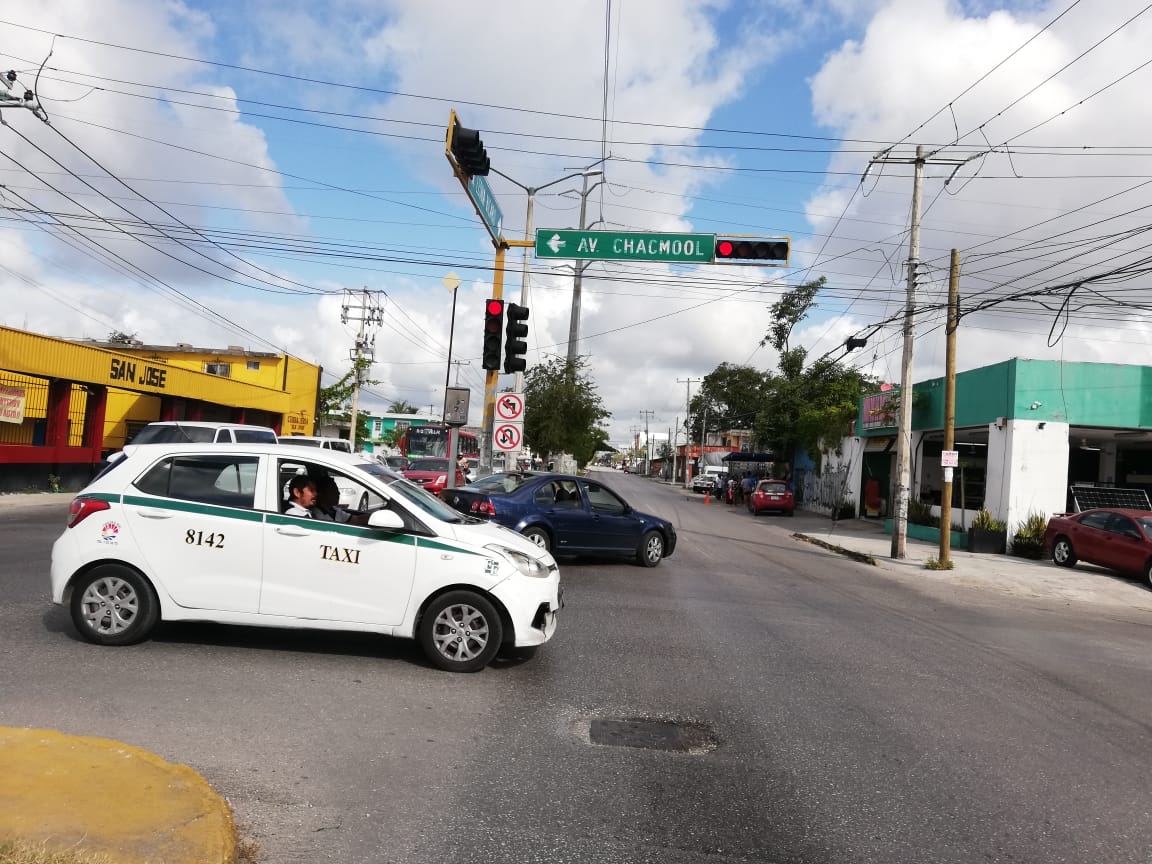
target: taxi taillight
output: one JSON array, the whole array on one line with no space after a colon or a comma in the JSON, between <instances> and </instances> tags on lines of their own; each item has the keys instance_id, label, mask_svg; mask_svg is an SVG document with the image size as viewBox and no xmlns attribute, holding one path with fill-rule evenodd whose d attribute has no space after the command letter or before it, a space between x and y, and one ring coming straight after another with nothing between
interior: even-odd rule
<instances>
[{"instance_id":1,"label":"taxi taillight","mask_svg":"<svg viewBox=\"0 0 1152 864\"><path fill-rule=\"evenodd\" d=\"M70 506L68 528L74 527L91 514L110 509L108 502L98 499L79 497L73 500Z\"/></svg>"}]
</instances>

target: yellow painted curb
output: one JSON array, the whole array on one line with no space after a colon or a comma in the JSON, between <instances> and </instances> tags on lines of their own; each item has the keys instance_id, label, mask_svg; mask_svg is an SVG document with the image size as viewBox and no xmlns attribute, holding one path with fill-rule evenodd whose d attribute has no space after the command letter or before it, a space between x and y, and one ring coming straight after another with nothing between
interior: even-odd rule
<instances>
[{"instance_id":1,"label":"yellow painted curb","mask_svg":"<svg viewBox=\"0 0 1152 864\"><path fill-rule=\"evenodd\" d=\"M47 730L0 727L0 837L11 837L59 848L75 848L103 854L119 864L232 864L236 856L236 832L229 806L197 772L186 766L169 763L150 752L109 739L73 736Z\"/></svg>"}]
</instances>

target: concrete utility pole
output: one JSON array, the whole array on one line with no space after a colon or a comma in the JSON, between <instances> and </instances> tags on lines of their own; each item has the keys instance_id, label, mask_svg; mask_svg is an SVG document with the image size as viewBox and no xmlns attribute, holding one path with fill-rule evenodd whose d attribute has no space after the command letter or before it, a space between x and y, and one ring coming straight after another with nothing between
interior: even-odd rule
<instances>
[{"instance_id":1,"label":"concrete utility pole","mask_svg":"<svg viewBox=\"0 0 1152 864\"><path fill-rule=\"evenodd\" d=\"M703 379L690 377L686 379L676 379L677 383L686 383L686 419L685 423L686 433L686 448L684 464L685 469L684 488L689 488L690 479L688 466L689 466L690 435L688 432L688 425L690 414L690 389L691 383L699 383ZM701 450L701 462L702 464L703 449ZM703 448L703 435L702 440L701 448Z\"/></svg>"},{"instance_id":2,"label":"concrete utility pole","mask_svg":"<svg viewBox=\"0 0 1152 864\"><path fill-rule=\"evenodd\" d=\"M363 383L365 371L374 360L374 347L375 335L366 332L367 328L382 324L382 311L376 298L371 295L365 286L359 293L345 289L341 315L341 323L358 322L359 326L354 348L350 350L350 358L353 364L353 389L350 420L349 441L352 451L356 452L356 431L358 419L360 389Z\"/></svg>"},{"instance_id":3,"label":"concrete utility pole","mask_svg":"<svg viewBox=\"0 0 1152 864\"><path fill-rule=\"evenodd\" d=\"M946 360L943 449L949 451L954 449L956 353L956 332L959 322L959 296L960 254L958 249L951 249L948 312L946 330ZM943 470L944 478L941 502L939 561L943 564L950 562L951 509L953 468L946 466Z\"/></svg>"},{"instance_id":4,"label":"concrete utility pole","mask_svg":"<svg viewBox=\"0 0 1152 864\"><path fill-rule=\"evenodd\" d=\"M910 223L909 252L907 271L906 305L904 318L899 415L897 422L897 481L893 519L893 531L890 556L900 560L906 557L907 521L911 482L910 475L913 349L914 336L916 276L919 259L920 216L924 168L926 164L960 166L967 160L932 157L926 159L923 146L917 145L915 158L880 155L870 160L869 169L875 164L912 164L914 168L914 183Z\"/></svg>"},{"instance_id":5,"label":"concrete utility pole","mask_svg":"<svg viewBox=\"0 0 1152 864\"><path fill-rule=\"evenodd\" d=\"M641 410L640 413L644 415L645 423L644 429L645 435L645 466L644 473L646 477L650 474L651 446L649 431L649 418L656 412L649 410Z\"/></svg>"},{"instance_id":6,"label":"concrete utility pole","mask_svg":"<svg viewBox=\"0 0 1152 864\"><path fill-rule=\"evenodd\" d=\"M582 287L582 273L589 262L581 261L576 261L574 265L574 277L567 359L569 366L574 368L575 361L579 354L580 311ZM589 176L601 176L604 171L597 169L588 169L582 172L583 181L582 185L579 224L579 229L583 231L586 227L586 206L588 196L603 180L589 187L588 182Z\"/></svg>"}]
</instances>

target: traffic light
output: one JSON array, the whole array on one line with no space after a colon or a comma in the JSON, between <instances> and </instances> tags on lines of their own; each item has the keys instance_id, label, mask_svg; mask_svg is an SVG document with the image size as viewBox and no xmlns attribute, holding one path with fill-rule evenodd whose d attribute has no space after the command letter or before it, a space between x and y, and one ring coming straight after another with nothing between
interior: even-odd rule
<instances>
[{"instance_id":1,"label":"traffic light","mask_svg":"<svg viewBox=\"0 0 1152 864\"><path fill-rule=\"evenodd\" d=\"M490 171L490 160L481 140L479 131L461 126L453 117L453 124L449 130L450 151L456 163L467 176L487 176Z\"/></svg>"},{"instance_id":2,"label":"traffic light","mask_svg":"<svg viewBox=\"0 0 1152 864\"><path fill-rule=\"evenodd\" d=\"M499 371L501 365L501 332L503 324L504 301L493 298L486 301L485 322L482 358L482 369Z\"/></svg>"},{"instance_id":3,"label":"traffic light","mask_svg":"<svg viewBox=\"0 0 1152 864\"><path fill-rule=\"evenodd\" d=\"M774 264L787 265L789 254L789 238L766 238L735 236L717 236L715 243L714 262L720 264L756 264L767 265Z\"/></svg>"},{"instance_id":4,"label":"traffic light","mask_svg":"<svg viewBox=\"0 0 1152 864\"><path fill-rule=\"evenodd\" d=\"M524 356L527 350L527 345L525 339L528 333L528 327L525 322L529 316L529 308L510 302L507 306L507 318L504 362L503 371L507 373L523 372L526 368L526 360Z\"/></svg>"}]
</instances>

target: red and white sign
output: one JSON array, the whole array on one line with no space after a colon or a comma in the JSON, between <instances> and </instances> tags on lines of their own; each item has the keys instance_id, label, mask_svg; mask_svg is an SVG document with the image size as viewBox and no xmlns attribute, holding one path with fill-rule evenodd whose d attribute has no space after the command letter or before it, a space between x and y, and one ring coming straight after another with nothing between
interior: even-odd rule
<instances>
[{"instance_id":1,"label":"red and white sign","mask_svg":"<svg viewBox=\"0 0 1152 864\"><path fill-rule=\"evenodd\" d=\"M959 457L958 451L954 450L945 450L941 452L941 466L954 468L958 467Z\"/></svg>"},{"instance_id":2,"label":"red and white sign","mask_svg":"<svg viewBox=\"0 0 1152 864\"><path fill-rule=\"evenodd\" d=\"M497 395L495 407L496 416L499 421L515 422L523 420L524 406L524 398L521 394L511 393L505 393Z\"/></svg>"},{"instance_id":3,"label":"red and white sign","mask_svg":"<svg viewBox=\"0 0 1152 864\"><path fill-rule=\"evenodd\" d=\"M515 452L521 450L522 434L522 425L517 423L503 423L497 425L494 430L493 437L494 445L496 450L506 452Z\"/></svg>"}]
</instances>

